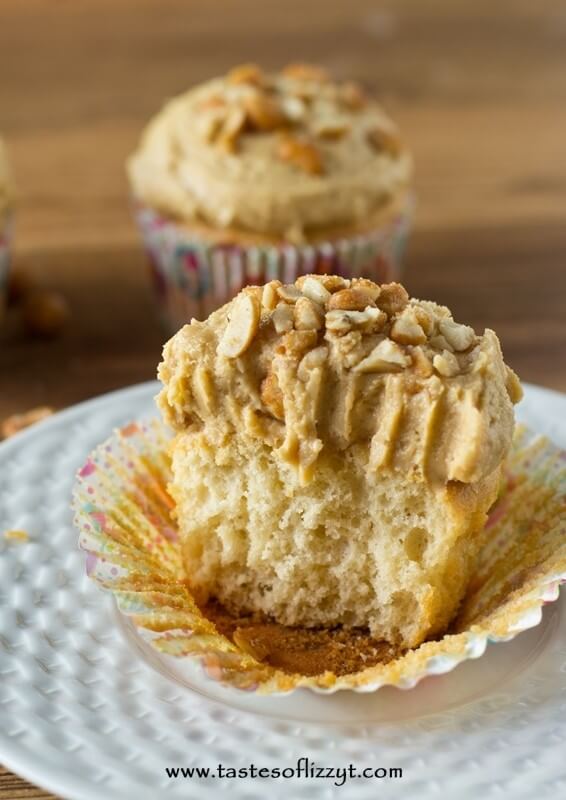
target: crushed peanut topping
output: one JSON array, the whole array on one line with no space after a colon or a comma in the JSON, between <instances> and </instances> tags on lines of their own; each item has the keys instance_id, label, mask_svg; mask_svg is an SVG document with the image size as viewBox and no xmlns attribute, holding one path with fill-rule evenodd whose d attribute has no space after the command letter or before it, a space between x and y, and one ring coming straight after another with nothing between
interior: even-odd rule
<instances>
[{"instance_id":1,"label":"crushed peanut topping","mask_svg":"<svg viewBox=\"0 0 566 800\"><path fill-rule=\"evenodd\" d=\"M331 118L329 119L324 119L315 127L315 134L322 139L329 140L337 140L346 136L350 129L348 122L337 118Z\"/></svg>"},{"instance_id":2,"label":"crushed peanut topping","mask_svg":"<svg viewBox=\"0 0 566 800\"><path fill-rule=\"evenodd\" d=\"M230 70L227 76L228 83L236 85L243 84L250 84L260 86L264 81L264 76L261 69L258 65L249 63L237 66Z\"/></svg>"},{"instance_id":3,"label":"crushed peanut topping","mask_svg":"<svg viewBox=\"0 0 566 800\"><path fill-rule=\"evenodd\" d=\"M345 82L340 89L340 99L347 108L354 111L357 111L364 108L368 104L368 99L362 87L358 83L352 82Z\"/></svg>"},{"instance_id":4,"label":"crushed peanut topping","mask_svg":"<svg viewBox=\"0 0 566 800\"><path fill-rule=\"evenodd\" d=\"M368 131L367 137L370 145L379 153L383 153L393 157L398 157L401 153L403 148L399 137L391 132L383 129L375 129Z\"/></svg>"},{"instance_id":5,"label":"crushed peanut topping","mask_svg":"<svg viewBox=\"0 0 566 800\"><path fill-rule=\"evenodd\" d=\"M379 285L365 278L349 279L328 275L305 275L294 284L283 285L280 281L271 281L258 290L246 289L233 301L227 325L217 350L224 356L233 359L242 355L262 328L270 322L277 335L281 336L280 351L289 354L303 353L321 344L321 340L332 341L341 337L350 342L356 341L356 355L348 348L347 366L363 374L397 372L411 368L423 379L436 374L449 378L466 371L466 364L458 360L457 354L469 350L478 343L478 338L471 327L454 322L439 305L436 317L433 304L410 299L404 287L397 283ZM364 335L373 344L369 351L364 342ZM368 338L380 336L379 342Z\"/></svg>"},{"instance_id":6,"label":"crushed peanut topping","mask_svg":"<svg viewBox=\"0 0 566 800\"><path fill-rule=\"evenodd\" d=\"M287 78L303 82L324 82L329 80L329 76L326 70L316 65L304 63L294 63L285 67L282 71L282 75Z\"/></svg>"},{"instance_id":7,"label":"crushed peanut topping","mask_svg":"<svg viewBox=\"0 0 566 800\"><path fill-rule=\"evenodd\" d=\"M350 114L366 107L368 100L361 87L353 82L326 86L326 109L310 119L313 113L309 110L306 96L296 96L297 85L329 84L329 77L325 70L312 65L294 64L282 69L279 78L269 79L256 64L245 64L231 70L226 77L227 89L224 96L217 91L200 102L199 109L210 114L201 128L207 141L214 142L229 152L237 152L239 135L279 131L284 132L294 125L300 136L287 136L276 151L282 160L291 162L310 174L322 174L320 154L313 143L308 141L308 134L329 141L341 139L351 132ZM369 146L379 153L398 158L403 150L401 141L392 128L374 126L367 130L366 135ZM220 136L214 135L217 129L223 130Z\"/></svg>"},{"instance_id":8,"label":"crushed peanut topping","mask_svg":"<svg viewBox=\"0 0 566 800\"><path fill-rule=\"evenodd\" d=\"M219 346L219 353L229 358L235 358L241 355L250 345L258 329L260 314L259 304L255 295L245 293L238 296L235 300L231 316Z\"/></svg>"},{"instance_id":9,"label":"crushed peanut topping","mask_svg":"<svg viewBox=\"0 0 566 800\"><path fill-rule=\"evenodd\" d=\"M333 294L328 301L328 309L332 309L353 310L362 311L369 307L375 307L375 303L372 297L362 289L355 288L341 290Z\"/></svg>"},{"instance_id":10,"label":"crushed peanut topping","mask_svg":"<svg viewBox=\"0 0 566 800\"><path fill-rule=\"evenodd\" d=\"M243 109L235 108L231 108L218 129L218 132L213 134L216 138L217 144L227 152L235 153L238 146L238 137L243 130L246 124L246 115Z\"/></svg>"},{"instance_id":11,"label":"crushed peanut topping","mask_svg":"<svg viewBox=\"0 0 566 800\"><path fill-rule=\"evenodd\" d=\"M278 130L286 127L288 120L283 107L275 100L269 96L257 93L245 97L243 101L244 109L251 130L262 132L266 132Z\"/></svg>"},{"instance_id":12,"label":"crushed peanut topping","mask_svg":"<svg viewBox=\"0 0 566 800\"><path fill-rule=\"evenodd\" d=\"M312 175L320 175L324 172L321 154L314 144L306 140L297 138L296 136L286 135L280 140L277 150L277 153L280 159L293 165L303 171Z\"/></svg>"},{"instance_id":13,"label":"crushed peanut topping","mask_svg":"<svg viewBox=\"0 0 566 800\"><path fill-rule=\"evenodd\" d=\"M263 403L273 416L279 420L284 420L283 395L279 387L277 376L272 371L262 380L260 388L260 396Z\"/></svg>"}]
</instances>

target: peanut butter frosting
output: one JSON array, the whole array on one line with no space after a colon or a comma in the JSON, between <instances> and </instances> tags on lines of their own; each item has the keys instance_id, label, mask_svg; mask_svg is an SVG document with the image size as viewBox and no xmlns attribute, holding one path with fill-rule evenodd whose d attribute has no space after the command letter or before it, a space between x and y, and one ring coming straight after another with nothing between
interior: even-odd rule
<instances>
[{"instance_id":1,"label":"peanut butter frosting","mask_svg":"<svg viewBox=\"0 0 566 800\"><path fill-rule=\"evenodd\" d=\"M166 419L178 431L203 430L213 443L235 433L263 440L274 452L275 456L298 470L304 483L310 480L321 452L339 455L354 447L365 454L368 470L400 470L420 481L474 483L494 472L510 448L514 425L513 406L522 396L518 378L504 362L496 333L488 329L479 337L471 327L456 323L447 307L411 298L399 283L378 285L369 280L309 275L288 286L274 280L263 287L249 287L203 322L192 320L166 344L158 375L165 386L157 399Z\"/></svg>"},{"instance_id":2,"label":"peanut butter frosting","mask_svg":"<svg viewBox=\"0 0 566 800\"><path fill-rule=\"evenodd\" d=\"M359 85L349 82L333 82L321 68L295 64L275 74L267 74L254 65L245 65L193 89L167 103L145 130L138 148L128 161L128 171L134 195L141 201L188 224L198 221L218 229L234 229L298 242L332 228L372 226L373 219L409 182L412 169L411 155L400 140L396 127L376 102L367 97Z\"/></svg>"}]
</instances>

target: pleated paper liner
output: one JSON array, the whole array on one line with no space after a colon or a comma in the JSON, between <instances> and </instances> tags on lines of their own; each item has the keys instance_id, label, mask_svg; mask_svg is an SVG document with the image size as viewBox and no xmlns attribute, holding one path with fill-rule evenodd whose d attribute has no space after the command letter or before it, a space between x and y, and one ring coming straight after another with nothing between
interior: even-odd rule
<instances>
[{"instance_id":1,"label":"pleated paper liner","mask_svg":"<svg viewBox=\"0 0 566 800\"><path fill-rule=\"evenodd\" d=\"M426 642L414 650L397 652L387 643L375 641L365 631L291 629L251 617L234 618L218 605L198 606L186 583L178 534L172 514L173 502L166 489L172 472L168 452L168 433L159 421L128 424L97 448L78 474L73 497L76 524L80 531L80 545L87 553L86 565L89 576L115 597L120 611L131 619L141 635L163 654L197 660L211 679L239 689L267 694L288 692L301 686L325 693L343 689L372 692L387 684L410 689L425 676L447 672L464 660L481 656L489 642L506 641L541 622L542 606L557 599L559 584L566 579L566 455L544 438L522 427L518 428L509 460L507 482L483 532L479 566L456 618L443 638Z\"/></svg>"},{"instance_id":2,"label":"pleated paper liner","mask_svg":"<svg viewBox=\"0 0 566 800\"><path fill-rule=\"evenodd\" d=\"M232 239L227 231L225 240L217 241L198 233L197 225L190 229L134 200L134 213L147 253L154 292L165 326L173 333L192 318L203 319L232 298L246 285L260 285L273 279L292 284L299 276L310 273L340 275L346 278L367 277L380 284L398 280L401 272L402 260L415 206L414 195L409 192L397 201L372 231L344 236L307 245L273 244Z\"/></svg>"}]
</instances>

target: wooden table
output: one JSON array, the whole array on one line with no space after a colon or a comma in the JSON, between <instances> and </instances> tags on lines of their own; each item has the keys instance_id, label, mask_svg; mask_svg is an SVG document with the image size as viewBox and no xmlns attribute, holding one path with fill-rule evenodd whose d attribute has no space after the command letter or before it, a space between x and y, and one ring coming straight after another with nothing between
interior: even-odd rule
<instances>
[{"instance_id":1,"label":"wooden table","mask_svg":"<svg viewBox=\"0 0 566 800\"><path fill-rule=\"evenodd\" d=\"M562 2L520 0L467 2L402 0L377 4L366 0L332 3L322 0L269 3L256 0L138 0L3 0L0 9L0 125L8 142L20 192L15 253L15 264L30 270L41 282L66 294L73 314L64 336L52 342L28 341L11 321L0 334L0 417L44 403L61 407L105 391L154 377L164 335L153 314L144 261L129 211L123 163L142 126L165 98L238 62L253 60L272 68L298 58L320 61L337 73L358 78L380 93L388 110L398 120L416 155L419 208L407 261L406 284L414 295L445 301L460 320L498 330L507 359L523 379L566 391L566 11ZM0 800L49 797L12 775L0 772Z\"/></svg>"}]
</instances>

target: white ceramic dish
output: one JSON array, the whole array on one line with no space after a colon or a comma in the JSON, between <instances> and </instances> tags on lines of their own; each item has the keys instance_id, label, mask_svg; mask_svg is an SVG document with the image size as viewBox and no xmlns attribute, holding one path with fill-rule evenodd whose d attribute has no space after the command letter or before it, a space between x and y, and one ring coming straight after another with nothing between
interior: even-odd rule
<instances>
[{"instance_id":1,"label":"white ceramic dish","mask_svg":"<svg viewBox=\"0 0 566 800\"><path fill-rule=\"evenodd\" d=\"M89 451L116 426L151 412L156 384L146 384L99 398L61 413L0 445L0 759L6 766L69 800L158 800L162 798L212 798L227 789L236 800L259 798L391 798L476 797L555 798L566 792L566 763L563 756L566 739L566 611L564 598L546 609L542 624L506 644L491 645L480 660L466 662L447 675L429 678L408 692L388 687L371 696L345 692L325 697L301 691L287 697L249 696L196 678L190 689L174 672L166 673L117 612L110 597L100 592L86 577L68 504L75 473ZM281 769L295 767L301 757L321 767L402 768L403 778L348 778L347 787L334 785L335 778L168 778L165 767L209 767ZM517 416L566 448L566 396L529 386ZM29 531L29 542L6 541L1 532L14 528Z\"/></svg>"}]
</instances>

